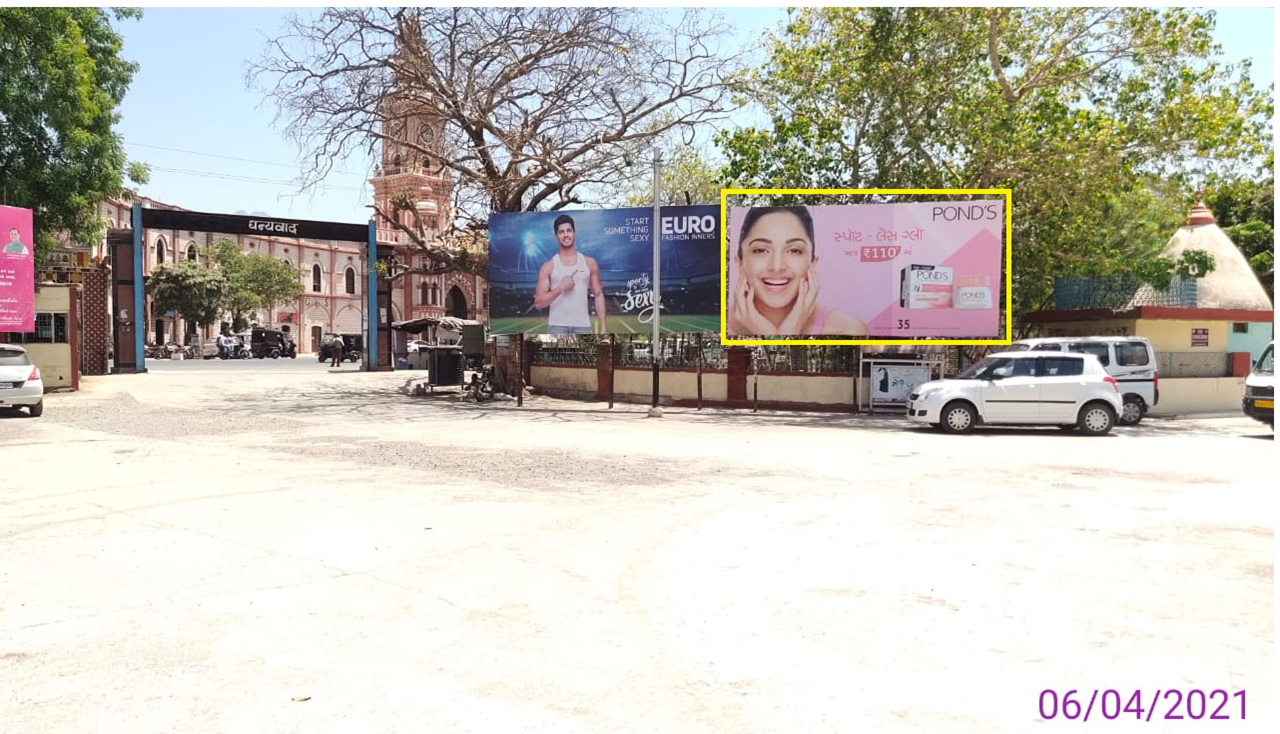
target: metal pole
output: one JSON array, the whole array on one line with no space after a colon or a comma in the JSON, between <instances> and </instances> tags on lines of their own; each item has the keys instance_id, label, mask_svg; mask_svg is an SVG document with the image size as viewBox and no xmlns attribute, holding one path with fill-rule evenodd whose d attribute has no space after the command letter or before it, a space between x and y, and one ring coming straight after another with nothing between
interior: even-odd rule
<instances>
[{"instance_id":1,"label":"metal pole","mask_svg":"<svg viewBox=\"0 0 1280 734\"><path fill-rule=\"evenodd\" d=\"M660 316L660 262L661 258L660 209L660 189L661 151L655 148L653 166L653 214L651 225L653 240L653 263L652 306L653 310L651 348L650 352L652 368L652 405L649 413L649 417L661 417L662 412L659 406Z\"/></svg>"},{"instance_id":2,"label":"metal pole","mask_svg":"<svg viewBox=\"0 0 1280 734\"><path fill-rule=\"evenodd\" d=\"M376 267L377 259L377 224L375 219L370 219L368 225L368 240L366 244L366 301L368 316L363 325L367 331L364 346L365 370L374 371L378 365L377 357L379 322L378 302L379 280Z\"/></svg>"},{"instance_id":3,"label":"metal pole","mask_svg":"<svg viewBox=\"0 0 1280 734\"><path fill-rule=\"evenodd\" d=\"M758 401L759 373L758 367L759 363L759 355L758 352L753 354L753 387L754 399L752 411L753 413L758 412ZM761 347L756 347L757 351Z\"/></svg>"},{"instance_id":4,"label":"metal pole","mask_svg":"<svg viewBox=\"0 0 1280 734\"><path fill-rule=\"evenodd\" d=\"M697 352L697 409L702 410L703 390L703 366L704 358L703 335L700 331L697 336L697 342L696 346Z\"/></svg>"}]
</instances>

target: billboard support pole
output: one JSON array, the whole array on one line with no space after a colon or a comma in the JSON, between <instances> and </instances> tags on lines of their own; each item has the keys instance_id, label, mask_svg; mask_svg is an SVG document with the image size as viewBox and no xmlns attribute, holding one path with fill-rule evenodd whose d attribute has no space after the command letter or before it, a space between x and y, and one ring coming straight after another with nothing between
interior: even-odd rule
<instances>
[{"instance_id":1,"label":"billboard support pole","mask_svg":"<svg viewBox=\"0 0 1280 734\"><path fill-rule=\"evenodd\" d=\"M659 406L660 318L661 303L660 298L660 176L662 158L660 150L655 147L653 163L653 216L651 222L651 229L653 238L652 335L650 352L652 368L652 405L648 413L648 417L662 417L662 410Z\"/></svg>"},{"instance_id":2,"label":"billboard support pole","mask_svg":"<svg viewBox=\"0 0 1280 734\"><path fill-rule=\"evenodd\" d=\"M702 410L703 390L703 363L704 359L703 344L703 335L700 331L697 335L696 345L697 353L697 410Z\"/></svg>"}]
</instances>

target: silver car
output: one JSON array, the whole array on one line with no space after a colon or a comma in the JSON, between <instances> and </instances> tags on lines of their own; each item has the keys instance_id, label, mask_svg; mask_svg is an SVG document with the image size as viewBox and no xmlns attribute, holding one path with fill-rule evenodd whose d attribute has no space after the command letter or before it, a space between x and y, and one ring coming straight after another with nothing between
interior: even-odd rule
<instances>
[{"instance_id":1,"label":"silver car","mask_svg":"<svg viewBox=\"0 0 1280 734\"><path fill-rule=\"evenodd\" d=\"M32 362L25 348L11 344L0 344L0 408L11 408L26 407L32 417L42 416L44 387L39 370Z\"/></svg>"}]
</instances>

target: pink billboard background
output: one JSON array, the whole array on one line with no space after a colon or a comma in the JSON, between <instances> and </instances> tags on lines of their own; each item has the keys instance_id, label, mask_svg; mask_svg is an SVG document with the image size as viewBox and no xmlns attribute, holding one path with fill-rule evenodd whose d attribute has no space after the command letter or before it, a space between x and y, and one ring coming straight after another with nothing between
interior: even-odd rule
<instances>
[{"instance_id":1,"label":"pink billboard background","mask_svg":"<svg viewBox=\"0 0 1280 734\"><path fill-rule=\"evenodd\" d=\"M998 337L1001 290L1000 268L1005 222L1005 200L994 200L847 205L806 207L814 221L819 306L848 313L865 323L871 336L886 338L944 337L975 338ZM749 208L732 208L729 215L729 298L725 305L731 310L739 275L736 259L742 224ZM904 284L904 270L909 274L914 270L938 273L908 275L910 282ZM903 304L904 285L910 290L916 287Z\"/></svg>"},{"instance_id":2,"label":"pink billboard background","mask_svg":"<svg viewBox=\"0 0 1280 734\"><path fill-rule=\"evenodd\" d=\"M31 332L35 329L34 306L34 243L32 210L0 205L0 332ZM13 230L17 230L17 237L13 238Z\"/></svg>"}]
</instances>

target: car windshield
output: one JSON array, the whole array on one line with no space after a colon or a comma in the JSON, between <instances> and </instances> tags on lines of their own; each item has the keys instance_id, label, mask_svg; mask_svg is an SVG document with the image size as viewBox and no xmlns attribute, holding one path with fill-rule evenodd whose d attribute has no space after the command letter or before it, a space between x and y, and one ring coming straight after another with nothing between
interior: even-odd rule
<instances>
[{"instance_id":1,"label":"car windshield","mask_svg":"<svg viewBox=\"0 0 1280 734\"><path fill-rule=\"evenodd\" d=\"M1021 343L1013 343L1008 346L1004 351L1014 352L1025 351L1031 349L1030 345Z\"/></svg>"},{"instance_id":2,"label":"car windshield","mask_svg":"<svg viewBox=\"0 0 1280 734\"><path fill-rule=\"evenodd\" d=\"M1260 374L1274 374L1274 356L1273 345L1268 345L1259 359L1255 367L1255 373Z\"/></svg>"},{"instance_id":3,"label":"car windshield","mask_svg":"<svg viewBox=\"0 0 1280 734\"><path fill-rule=\"evenodd\" d=\"M26 352L13 349L0 349L0 366L28 366L32 364Z\"/></svg>"}]
</instances>

